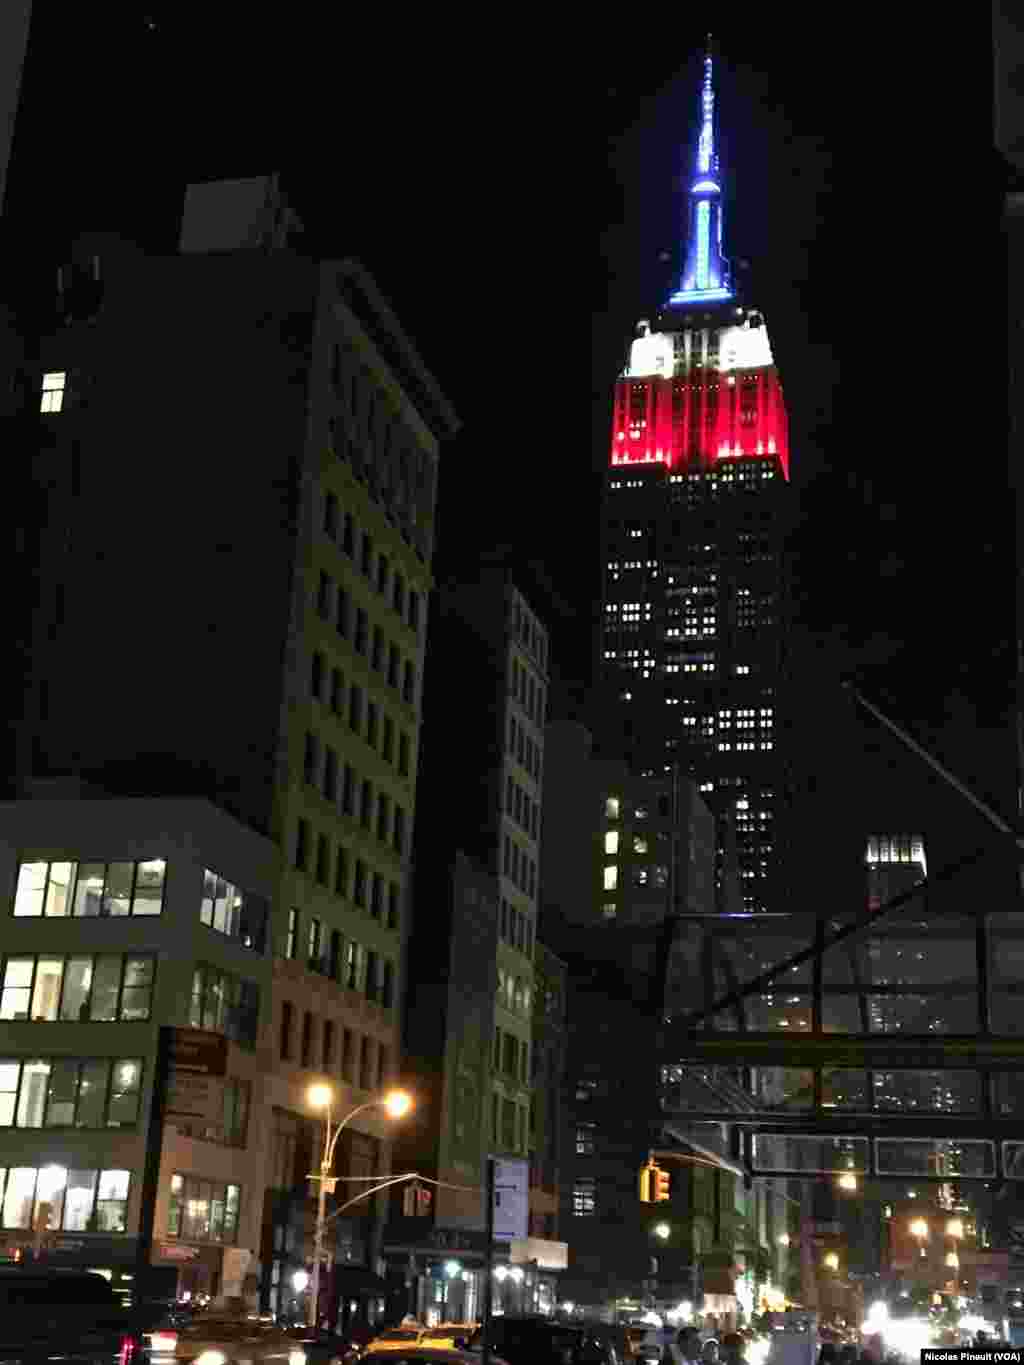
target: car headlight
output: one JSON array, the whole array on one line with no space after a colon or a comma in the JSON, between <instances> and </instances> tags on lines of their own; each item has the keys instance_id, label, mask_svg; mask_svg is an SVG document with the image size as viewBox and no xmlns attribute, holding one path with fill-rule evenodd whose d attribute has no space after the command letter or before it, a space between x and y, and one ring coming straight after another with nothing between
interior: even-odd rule
<instances>
[{"instance_id":1,"label":"car headlight","mask_svg":"<svg viewBox=\"0 0 1024 1365\"><path fill-rule=\"evenodd\" d=\"M288 1358L288 1365L306 1365L307 1357L306 1352L298 1348L290 1350Z\"/></svg>"},{"instance_id":2,"label":"car headlight","mask_svg":"<svg viewBox=\"0 0 1024 1365\"><path fill-rule=\"evenodd\" d=\"M195 1360L194 1365L227 1365L227 1357L224 1352L218 1349L209 1349L202 1352Z\"/></svg>"}]
</instances>

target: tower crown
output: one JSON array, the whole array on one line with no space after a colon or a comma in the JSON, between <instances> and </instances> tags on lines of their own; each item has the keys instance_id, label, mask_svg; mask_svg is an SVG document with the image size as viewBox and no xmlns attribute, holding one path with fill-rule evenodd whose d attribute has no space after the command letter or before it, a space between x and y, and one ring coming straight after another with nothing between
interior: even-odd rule
<instances>
[{"instance_id":1,"label":"tower crown","mask_svg":"<svg viewBox=\"0 0 1024 1365\"><path fill-rule=\"evenodd\" d=\"M700 126L696 154L695 176L689 191L688 224L686 258L680 288L670 296L669 304L678 306L710 301L728 300L733 297L729 264L722 252L722 211L719 160L715 147L715 102L711 40L709 34L703 65L703 76L700 98Z\"/></svg>"}]
</instances>

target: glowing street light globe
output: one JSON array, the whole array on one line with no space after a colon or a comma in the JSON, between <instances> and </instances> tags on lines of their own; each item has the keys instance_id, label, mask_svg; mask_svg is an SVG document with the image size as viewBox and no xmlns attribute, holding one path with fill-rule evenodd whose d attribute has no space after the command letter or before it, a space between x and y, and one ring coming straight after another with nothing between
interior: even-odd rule
<instances>
[{"instance_id":1,"label":"glowing street light globe","mask_svg":"<svg viewBox=\"0 0 1024 1365\"><path fill-rule=\"evenodd\" d=\"M413 1106L412 1097L405 1091L397 1090L389 1093L384 1100L384 1106L389 1116L394 1119L401 1118L410 1111Z\"/></svg>"},{"instance_id":2,"label":"glowing street light globe","mask_svg":"<svg viewBox=\"0 0 1024 1365\"><path fill-rule=\"evenodd\" d=\"M301 1269L295 1271L292 1276L292 1285L296 1292L301 1293L308 1287L310 1277L307 1271Z\"/></svg>"},{"instance_id":3,"label":"glowing street light globe","mask_svg":"<svg viewBox=\"0 0 1024 1365\"><path fill-rule=\"evenodd\" d=\"M333 1097L333 1091L329 1085L322 1083L312 1084L308 1089L306 1097L309 1104L315 1108L324 1108L330 1105Z\"/></svg>"},{"instance_id":4,"label":"glowing street light globe","mask_svg":"<svg viewBox=\"0 0 1024 1365\"><path fill-rule=\"evenodd\" d=\"M928 1238L929 1232L928 1222L922 1218L917 1218L912 1221L909 1226L909 1230L912 1236L919 1239L924 1240Z\"/></svg>"}]
</instances>

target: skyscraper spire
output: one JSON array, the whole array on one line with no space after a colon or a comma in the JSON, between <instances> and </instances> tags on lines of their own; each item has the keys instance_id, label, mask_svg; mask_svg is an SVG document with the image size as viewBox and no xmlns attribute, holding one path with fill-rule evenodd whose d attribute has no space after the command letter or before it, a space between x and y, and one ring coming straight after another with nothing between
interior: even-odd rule
<instances>
[{"instance_id":1,"label":"skyscraper spire","mask_svg":"<svg viewBox=\"0 0 1024 1365\"><path fill-rule=\"evenodd\" d=\"M709 33L706 43L700 99L700 128L696 152L695 178L690 187L686 259L680 289L669 298L670 305L683 305L708 301L728 300L733 294L728 261L722 253L722 211L718 156L715 147L715 99L713 81L712 39Z\"/></svg>"}]
</instances>

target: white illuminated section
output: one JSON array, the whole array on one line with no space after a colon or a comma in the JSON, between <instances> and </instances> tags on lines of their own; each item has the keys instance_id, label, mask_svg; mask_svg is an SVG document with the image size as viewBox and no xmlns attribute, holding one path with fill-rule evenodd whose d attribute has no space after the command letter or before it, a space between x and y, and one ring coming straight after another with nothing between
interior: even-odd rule
<instances>
[{"instance_id":1,"label":"white illuminated section","mask_svg":"<svg viewBox=\"0 0 1024 1365\"><path fill-rule=\"evenodd\" d=\"M623 377L648 377L657 375L667 379L674 375L674 357L673 338L671 334L651 333L647 322L643 322L638 325L643 329L642 334L635 339L631 347L629 364Z\"/></svg>"},{"instance_id":2,"label":"white illuminated section","mask_svg":"<svg viewBox=\"0 0 1024 1365\"><path fill-rule=\"evenodd\" d=\"M724 372L772 366L774 362L766 326L756 327L735 326L722 329L719 334L719 369Z\"/></svg>"},{"instance_id":3,"label":"white illuminated section","mask_svg":"<svg viewBox=\"0 0 1024 1365\"><path fill-rule=\"evenodd\" d=\"M691 193L720 193L720 186L715 182L709 179L704 179L696 182L691 188Z\"/></svg>"},{"instance_id":4,"label":"white illuminated section","mask_svg":"<svg viewBox=\"0 0 1024 1365\"><path fill-rule=\"evenodd\" d=\"M696 266L696 288L699 292L710 288L709 275L710 228L710 204L705 200L698 203L696 209L697 257Z\"/></svg>"},{"instance_id":5,"label":"white illuminated section","mask_svg":"<svg viewBox=\"0 0 1024 1365\"><path fill-rule=\"evenodd\" d=\"M713 150L713 121L714 99L712 83L712 60L709 55L705 60L705 70L701 104L702 108L702 124L698 147L697 165L699 174L706 175L711 169Z\"/></svg>"}]
</instances>

